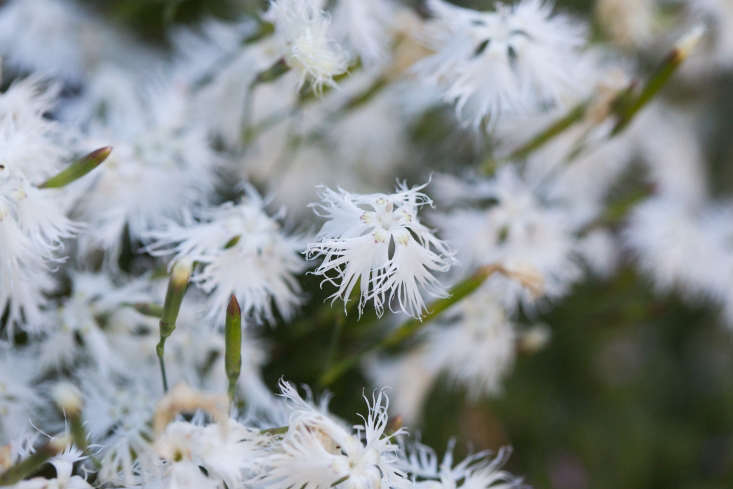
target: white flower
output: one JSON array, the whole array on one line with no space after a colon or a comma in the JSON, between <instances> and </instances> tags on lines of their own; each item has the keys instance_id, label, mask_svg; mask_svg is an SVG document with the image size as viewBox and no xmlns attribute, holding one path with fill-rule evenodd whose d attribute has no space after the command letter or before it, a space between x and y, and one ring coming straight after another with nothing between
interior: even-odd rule
<instances>
[{"instance_id":1,"label":"white flower","mask_svg":"<svg viewBox=\"0 0 733 489\"><path fill-rule=\"evenodd\" d=\"M392 388L391 401L392 412L401 417L406 424L417 424L421 416L424 402L431 389L436 378L440 372L440 366L436 364L424 343L397 357L391 358L380 357L369 360L366 365L367 372L373 384Z\"/></svg>"},{"instance_id":2,"label":"white flower","mask_svg":"<svg viewBox=\"0 0 733 489\"><path fill-rule=\"evenodd\" d=\"M35 348L20 349L0 341L0 445L12 440L24 439L32 422L36 416L38 408L42 403L42 399L34 387L39 373L34 357Z\"/></svg>"},{"instance_id":3,"label":"white flower","mask_svg":"<svg viewBox=\"0 0 733 489\"><path fill-rule=\"evenodd\" d=\"M85 20L84 12L71 2L63 0L38 0L31 2L17 0L6 2L0 12L0 46L3 55L7 55L11 65L74 79L80 78L83 72L84 58L80 45L75 42Z\"/></svg>"},{"instance_id":4,"label":"white flower","mask_svg":"<svg viewBox=\"0 0 733 489\"><path fill-rule=\"evenodd\" d=\"M93 15L74 0L10 0L3 3L0 9L0 53L11 67L60 77L79 84L92 67L102 62L107 62L141 70L151 67L157 60L158 56L152 52L148 46L143 47L123 32L116 30L114 26Z\"/></svg>"},{"instance_id":5,"label":"white flower","mask_svg":"<svg viewBox=\"0 0 733 489\"><path fill-rule=\"evenodd\" d=\"M455 104L460 120L477 128L485 121L493 124L502 117L534 112L549 104L556 104L579 82L574 74L585 40L583 27L566 16L552 14L552 4L543 0L524 0L512 6L498 4L493 12L482 12L456 7L441 0L429 0L428 5L437 19L430 44L437 52L420 62L415 68L422 77L443 89L445 100Z\"/></svg>"},{"instance_id":6,"label":"white flower","mask_svg":"<svg viewBox=\"0 0 733 489\"><path fill-rule=\"evenodd\" d=\"M482 265L499 264L507 270L518 275L531 275L539 278L542 295L549 298L561 297L575 281L581 277L582 270L577 259L577 229L567 209L545 200L541 194L521 177L514 166L507 165L499 169L493 178L473 186L467 185L464 189L464 196L495 201L487 209L462 208L436 217L436 221L457 249L461 262L471 270ZM526 287L519 281L495 274L487 280L485 287L492 288L505 307L512 308L520 301L528 307L538 300L537 291Z\"/></svg>"},{"instance_id":7,"label":"white flower","mask_svg":"<svg viewBox=\"0 0 733 489\"><path fill-rule=\"evenodd\" d=\"M59 253L63 248L63 240L72 236L79 231L79 226L67 218L68 203L57 190L40 190L36 186L60 170L70 155L65 146L66 133L57 124L43 116L53 108L56 92L54 88L46 89L40 79L29 78L14 84L0 96L0 240L4 246L0 257L0 310L9 305L8 334L12 336L14 326L19 323L29 330L39 329L40 312L46 301L42 293L53 286L48 269L53 263L63 261L64 257Z\"/></svg>"},{"instance_id":8,"label":"white flower","mask_svg":"<svg viewBox=\"0 0 733 489\"><path fill-rule=\"evenodd\" d=\"M313 204L316 214L327 219L313 242L307 246L307 255L310 260L323 256L323 261L314 273L325 276L324 281L339 287L330 299L342 298L347 304L358 283L360 292L359 309L360 315L367 301L373 301L377 314L382 315L385 304L391 308L395 297L399 308L408 315L420 317L425 308L423 293L436 297L446 297L446 291L433 274L447 271L453 262L452 253L442 241L436 238L430 229L420 223L417 215L420 207L433 202L421 190L425 185L409 189L402 183L394 194L352 194L342 190L320 189L321 204Z\"/></svg>"},{"instance_id":9,"label":"white flower","mask_svg":"<svg viewBox=\"0 0 733 489\"><path fill-rule=\"evenodd\" d=\"M489 452L482 452L469 456L457 464L453 465L453 442L451 442L443 459L439 460L434 451L430 448L417 443L404 457L405 467L413 476L415 480L414 487L418 489L521 489L526 487L521 479L501 469L508 459L511 453L511 449L507 447L501 448L492 460Z\"/></svg>"},{"instance_id":10,"label":"white flower","mask_svg":"<svg viewBox=\"0 0 733 489\"><path fill-rule=\"evenodd\" d=\"M368 415L363 418L363 424L350 429L341 422L331 417L324 408L318 409L302 399L292 385L281 383L282 392L291 405L291 412L287 431L279 442L275 443L269 452L262 454L259 461L262 465L262 475L255 481L266 489L286 489L292 487L308 489L327 489L331 487L347 489L405 488L410 486L405 473L398 468L398 446L393 442L393 437L400 435L401 430L389 436L385 434L388 422L387 408L388 400L383 392L376 394L368 405Z\"/></svg>"},{"instance_id":11,"label":"white flower","mask_svg":"<svg viewBox=\"0 0 733 489\"><path fill-rule=\"evenodd\" d=\"M494 293L491 289L483 288L461 301L446 312L446 316L438 327L431 329L426 340L426 355L434 361L437 368L445 370L451 379L467 388L469 395L475 399L485 395L495 395L501 391L503 379L512 368L515 358L517 337L514 325L510 319L506 310L494 297Z\"/></svg>"},{"instance_id":12,"label":"white flower","mask_svg":"<svg viewBox=\"0 0 733 489\"><path fill-rule=\"evenodd\" d=\"M92 489L92 486L82 477L78 475L72 475L74 463L86 459L82 454L82 452L73 446L69 446L60 454L50 459L50 462L53 466L56 472L56 477L53 479L47 479L39 477L24 480L12 487L19 489Z\"/></svg>"},{"instance_id":13,"label":"white flower","mask_svg":"<svg viewBox=\"0 0 733 489\"><path fill-rule=\"evenodd\" d=\"M681 112L674 107L661 103L656 103L647 108L639 114L638 119L632 127L630 136L648 170L648 179L658 194L671 197L681 202L693 205L703 202L708 194L705 156L699 135L699 128L703 125L699 118Z\"/></svg>"},{"instance_id":14,"label":"white flower","mask_svg":"<svg viewBox=\"0 0 733 489\"><path fill-rule=\"evenodd\" d=\"M684 63L681 71L683 75L695 77L702 75L709 75L718 71L729 71L733 66L733 6L728 0L692 0L684 3L689 24L703 23L707 31L702 44L691 58Z\"/></svg>"},{"instance_id":15,"label":"white flower","mask_svg":"<svg viewBox=\"0 0 733 489\"><path fill-rule=\"evenodd\" d=\"M150 286L145 278L131 281L121 286L113 282L108 275L86 272L70 271L71 285L71 295L65 299L51 312L47 315L45 322L49 324L44 330L44 335L40 342L39 363L42 369L58 369L77 365L85 359L90 359L103 374L109 371L124 372L129 367L121 349L121 336L131 336L140 316L130 308L122 308L123 304L131 304L150 301ZM99 317L105 317L104 326L100 323Z\"/></svg>"},{"instance_id":16,"label":"white flower","mask_svg":"<svg viewBox=\"0 0 733 489\"><path fill-rule=\"evenodd\" d=\"M83 379L81 387L84 394L83 420L93 443L101 445L102 448L98 456L103 464L98 476L101 481L129 485L135 481L137 464L135 454L140 454L149 449L152 436L150 421L153 416L155 404L161 394L161 388L155 370L140 371L140 366L130 365L130 376L102 375L92 370L83 371L79 377Z\"/></svg>"},{"instance_id":17,"label":"white flower","mask_svg":"<svg viewBox=\"0 0 733 489\"><path fill-rule=\"evenodd\" d=\"M172 39L177 56L175 60L173 77L176 82L188 86L191 99L193 117L204 124L212 135L224 141L229 147L238 148L243 143L242 131L244 122L252 122L251 104L255 103L252 92L243 88L251 85L258 73L267 69L272 63L272 59L258 43L244 48L241 40L254 33L256 25L251 19L230 23L207 19L194 29L187 28L174 31ZM254 98L259 102L259 92Z\"/></svg>"},{"instance_id":18,"label":"white flower","mask_svg":"<svg viewBox=\"0 0 733 489\"><path fill-rule=\"evenodd\" d=\"M265 204L255 192L251 191L248 198L244 198L237 204L227 203L215 208L201 210L187 217L182 225L170 224L167 228L147 234L154 242L147 248L155 254L175 254L175 260L187 258L203 264L193 273L192 281L200 286L203 291L210 295L208 318L221 320L216 324L223 324L223 319L230 295L235 293L244 314L253 314L258 318L263 316L270 321L274 320L272 302L283 317L289 318L300 301L300 288L295 276L305 268L304 262L298 251L301 247L298 239L287 235L283 232L278 221L282 213L273 217L268 216L264 209Z\"/></svg>"},{"instance_id":19,"label":"white flower","mask_svg":"<svg viewBox=\"0 0 733 489\"><path fill-rule=\"evenodd\" d=\"M390 28L395 19L397 11L396 4L391 0L338 0L333 11L333 27L336 37L343 40L344 46L357 55L362 62L369 65L382 62L387 58L391 40Z\"/></svg>"},{"instance_id":20,"label":"white flower","mask_svg":"<svg viewBox=\"0 0 733 489\"><path fill-rule=\"evenodd\" d=\"M335 86L334 76L344 73L348 68L348 62L345 50L332 38L330 17L323 11L318 0L271 0L266 17L275 24L275 35L287 64L298 73L301 87L308 80L311 84L315 92L320 92L324 86Z\"/></svg>"},{"instance_id":21,"label":"white flower","mask_svg":"<svg viewBox=\"0 0 733 489\"><path fill-rule=\"evenodd\" d=\"M169 85L155 89L141 90L138 82L129 75L116 69L109 68L100 72L94 80L88 96L77 109L78 115L88 128L89 137L106 141L115 148L78 203L79 217L89 224L88 232L79 237L82 254L95 249L104 249L109 263L113 263L119 254L125 229L134 243L148 231L159 227L172 219L180 219L192 206L206 202L213 192L217 176L216 171L219 159L211 146L207 129L190 118L190 100L187 93Z\"/></svg>"},{"instance_id":22,"label":"white flower","mask_svg":"<svg viewBox=\"0 0 733 489\"><path fill-rule=\"evenodd\" d=\"M730 210L698 207L688 205L673 196L660 196L649 199L635 208L630 217L624 234L627 244L636 255L641 269L652 277L656 286L663 291L675 289L685 292L696 298L701 296L722 299L730 287L729 271L733 269L733 257L729 243L733 231L729 223Z\"/></svg>"},{"instance_id":23,"label":"white flower","mask_svg":"<svg viewBox=\"0 0 733 489\"><path fill-rule=\"evenodd\" d=\"M168 425L165 430L155 441L151 449L141 454L141 461L139 471L139 481L137 485L165 489L221 489L221 484L216 480L209 477L199 469L199 462L196 451L201 441L201 427L190 423L182 422L175 422Z\"/></svg>"}]
</instances>

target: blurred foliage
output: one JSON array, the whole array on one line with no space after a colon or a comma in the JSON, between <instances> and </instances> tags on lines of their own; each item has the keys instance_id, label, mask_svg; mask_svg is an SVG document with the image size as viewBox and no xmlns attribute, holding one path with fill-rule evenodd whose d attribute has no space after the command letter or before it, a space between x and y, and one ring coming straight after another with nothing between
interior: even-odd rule
<instances>
[{"instance_id":1,"label":"blurred foliage","mask_svg":"<svg viewBox=\"0 0 733 489\"><path fill-rule=\"evenodd\" d=\"M434 387L425 405L422 426L412 427L427 443L439 449L455 436L459 453L511 444L516 451L508 466L534 487L560 489L671 489L722 489L733 487L733 341L711 306L695 305L676 294L657 295L648 281L626 266L608 280L592 279L576 286L571 295L533 319L552 326L552 341L546 349L532 356L520 356L500 398L470 402L463 391L443 379ZM371 323L368 316L357 323L354 312L345 317L341 304L322 304L318 280L310 275L302 280L313 299L293 324L262 330L273 350L264 376L273 387L280 377L313 385L338 351L341 356L365 344ZM255 0L86 0L89 4L112 20L126 25L151 42L163 42L165 29L172 24L190 23L210 15L229 20L241 12L261 9L266 2ZM705 109L715 114L709 127L702 127L710 163L712 190L717 195L729 195L733 187L733 146L730 142L730 115L733 110L733 78L723 78L706 87L691 87L705 93ZM423 144L425 158L430 161L450 161L459 165L473 164L483 149L453 126L447 111L432 111L412 127L412 136ZM368 381L358 372L351 372L333 386L332 411L353 422L359 422L354 413L363 410L362 392ZM591 16L594 1L566 0L557 3L579 15ZM615 195L621 201L641 188L640 178L633 179ZM465 0L454 3L488 9L492 1ZM405 1L419 9L421 0Z\"/></svg>"}]
</instances>

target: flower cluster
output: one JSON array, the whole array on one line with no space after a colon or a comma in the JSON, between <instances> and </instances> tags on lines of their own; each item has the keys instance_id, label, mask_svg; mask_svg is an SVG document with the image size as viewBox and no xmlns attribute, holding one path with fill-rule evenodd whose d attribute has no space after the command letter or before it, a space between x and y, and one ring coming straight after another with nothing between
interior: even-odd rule
<instances>
[{"instance_id":1,"label":"flower cluster","mask_svg":"<svg viewBox=\"0 0 733 489\"><path fill-rule=\"evenodd\" d=\"M591 278L602 281L633 265L662 292L682 291L688 301L707 300L721 307L723 321L733 325L733 212L723 177L712 190L709 142L719 121L707 117L733 64L733 11L728 0L660 1L599 0L595 10L601 30L589 37L588 22L565 13L549 0L495 2L484 12L445 1L357 0L271 0L256 8L244 1L230 17L177 25L178 2L160 2L167 18L154 45L110 23L102 2L93 11L72 0L0 1L0 54L5 61L0 96L0 484L20 489L154 488L269 489L516 489L523 482L502 469L509 450L476 453L457 463L408 438L398 418L419 424L427 397L440 377L470 402L501 394L520 355L544 348L552 335L543 315ZM351 368L361 368L374 387L361 422L352 427L329 412L326 404L282 381L277 396L270 385L281 373L325 389ZM684 86L680 90L660 91L678 69ZM706 49L691 61L696 41ZM646 69L656 57L663 61L656 71ZM676 44L666 37L686 32Z\"/></svg>"},{"instance_id":2,"label":"flower cluster","mask_svg":"<svg viewBox=\"0 0 733 489\"><path fill-rule=\"evenodd\" d=\"M399 309L409 315L420 317L425 308L422 291L436 297L443 297L447 294L433 273L448 271L452 261L452 253L445 243L435 237L432 231L421 223L417 215L420 207L432 203L428 197L419 191L425 186L410 189L403 185L393 194L356 195L324 188L321 192L322 203L314 205L315 213L327 220L313 242L307 248L309 259L322 256L323 260L314 273L325 276L325 281L338 285L338 290L331 296L332 300L340 298L347 303L358 284L360 315L366 302L372 301L378 315L382 314L385 304L391 309L395 298Z\"/></svg>"}]
</instances>

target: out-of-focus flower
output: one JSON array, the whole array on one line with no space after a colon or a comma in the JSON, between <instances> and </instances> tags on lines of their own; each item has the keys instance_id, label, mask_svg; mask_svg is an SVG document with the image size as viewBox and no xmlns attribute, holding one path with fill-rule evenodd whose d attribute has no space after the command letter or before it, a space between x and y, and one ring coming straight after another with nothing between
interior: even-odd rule
<instances>
[{"instance_id":1,"label":"out-of-focus flower","mask_svg":"<svg viewBox=\"0 0 733 489\"><path fill-rule=\"evenodd\" d=\"M153 241L148 248L155 254L175 254L175 260L190 259L202 264L191 277L205 292L211 294L209 304L209 318L222 325L227 303L232 292L236 295L244 313L273 320L272 301L276 305L279 313L286 318L290 317L301 299L296 275L306 267L297 250L301 249L300 239L284 234L278 222L283 213L271 218L264 210L265 203L253 190L248 197L236 204L228 203L215 208L198 210L186 217L183 224L170 223L167 227L146 235Z\"/></svg>"},{"instance_id":2,"label":"out-of-focus flower","mask_svg":"<svg viewBox=\"0 0 733 489\"><path fill-rule=\"evenodd\" d=\"M47 326L41 339L38 360L41 369L57 370L74 366L85 360L90 360L100 372L107 373L111 371L120 372L129 368L120 349L125 336L131 336L140 316L130 308L122 308L123 304L131 304L150 301L150 286L146 277L120 285L114 283L108 275L96 273L80 272L72 272L70 275L72 287L71 295L60 303L45 319ZM101 318L104 318L104 329Z\"/></svg>"},{"instance_id":3,"label":"out-of-focus flower","mask_svg":"<svg viewBox=\"0 0 733 489\"><path fill-rule=\"evenodd\" d=\"M345 72L348 68L348 57L343 48L335 41L331 28L331 19L322 9L318 0L271 0L266 16L275 26L275 35L280 47L281 52L289 66L298 73L301 87L307 81L312 85L315 92L320 92L324 86L335 86L334 77Z\"/></svg>"},{"instance_id":4,"label":"out-of-focus flower","mask_svg":"<svg viewBox=\"0 0 733 489\"><path fill-rule=\"evenodd\" d=\"M448 271L453 261L453 255L447 246L419 221L417 214L420 207L433 204L428 196L420 191L426 185L410 188L403 184L392 194L352 194L342 190L320 189L321 203L313 205L315 213L327 220L314 240L307 246L308 259L324 258L314 273L325 276L325 281L337 285L338 289L331 297L333 301L340 297L347 304L355 287L359 285L359 314L367 302L372 300L378 314L382 314L385 304L391 308L396 297L398 308L410 316L420 317L425 308L423 293L442 298L447 292L433 274Z\"/></svg>"},{"instance_id":5,"label":"out-of-focus flower","mask_svg":"<svg viewBox=\"0 0 733 489\"><path fill-rule=\"evenodd\" d=\"M80 236L80 246L82 253L98 249L104 250L109 263L113 264L121 249L125 229L133 241L140 240L149 230L158 228L172 219L181 219L187 210L208 200L214 189L219 158L211 146L206 127L191 119L189 100L186 93L174 86L140 89L139 82L120 70L108 67L98 73L88 94L68 117L75 117L87 129L88 137L108 141L115 149L95 178L91 179L83 198L78 201L77 211L81 220L89 223L88 231Z\"/></svg>"},{"instance_id":6,"label":"out-of-focus flower","mask_svg":"<svg viewBox=\"0 0 733 489\"><path fill-rule=\"evenodd\" d=\"M659 196L648 200L635 208L630 217L624 234L627 244L636 255L641 269L650 275L659 289L665 291L676 289L695 297L721 298L729 287L730 275L722 270L730 270L733 260L729 243L731 228L725 220L731 215L714 209L688 205L672 196Z\"/></svg>"},{"instance_id":7,"label":"out-of-focus flower","mask_svg":"<svg viewBox=\"0 0 733 489\"><path fill-rule=\"evenodd\" d=\"M150 424L156 400L160 397L159 379L155 378L155 370L142 370L130 366L128 376L106 375L90 370L80 371L81 384L84 400L83 420L93 442L102 446L98 456L102 464L98 477L104 482L127 485L134 484L138 465L136 454L145 453L150 447L152 432Z\"/></svg>"},{"instance_id":8,"label":"out-of-focus flower","mask_svg":"<svg viewBox=\"0 0 733 489\"><path fill-rule=\"evenodd\" d=\"M39 78L28 78L14 84L0 96L0 240L4 246L0 257L0 309L9 308L8 332L11 336L16 323L27 329L38 329L41 310L47 301L42 293L54 286L48 271L49 265L65 260L59 253L63 248L63 240L71 237L81 228L66 217L69 202L55 190L42 190L35 187L59 171L70 156L69 150L65 148L68 138L59 124L43 116L54 107L56 89L47 87Z\"/></svg>"},{"instance_id":9,"label":"out-of-focus flower","mask_svg":"<svg viewBox=\"0 0 733 489\"><path fill-rule=\"evenodd\" d=\"M567 290L569 286L582 276L582 270L577 259L577 229L565 208L546 201L536 187L525 181L514 166L507 165L499 169L491 180L464 187L464 196L494 201L486 209L462 208L434 217L439 226L449 238L449 243L457 248L462 265L471 270L475 267L490 264L499 264L511 273L535 277L540 281L535 288L527 288L526 283L497 275L489 278L484 286L492 289L505 307L514 308L520 301L526 305L535 304L539 291L544 298L560 298Z\"/></svg>"},{"instance_id":10,"label":"out-of-focus flower","mask_svg":"<svg viewBox=\"0 0 733 489\"><path fill-rule=\"evenodd\" d=\"M19 349L0 341L0 441L11 441L24 438L28 432L37 413L38 408L41 404L41 397L34 389L36 378L40 373L33 356L35 349ZM14 444L13 448L17 449Z\"/></svg>"},{"instance_id":11,"label":"out-of-focus flower","mask_svg":"<svg viewBox=\"0 0 733 489\"><path fill-rule=\"evenodd\" d=\"M225 143L229 148L239 148L243 142L243 126L252 116L251 109L253 104L258 102L259 95L253 98L252 92L245 88L250 86L258 74L268 68L272 61L265 49L259 49L258 45L243 47L242 40L253 33L256 25L252 20L229 23L208 19L195 27L175 30L171 36L176 53L172 77L176 83L187 87L188 95L191 99L191 117L208 128L210 135Z\"/></svg>"},{"instance_id":12,"label":"out-of-focus flower","mask_svg":"<svg viewBox=\"0 0 733 489\"><path fill-rule=\"evenodd\" d=\"M202 487L221 488L224 482L228 487L239 487L252 476L251 471L256 462L255 451L267 442L267 437L255 429L247 427L230 418L225 425L213 424L206 426L180 421L169 424L161 435L155 440L152 449L142 454L143 461L142 466L149 466L150 473L144 475L142 480L148 484L161 484L165 487ZM198 468L205 468L205 473Z\"/></svg>"},{"instance_id":13,"label":"out-of-focus flower","mask_svg":"<svg viewBox=\"0 0 733 489\"><path fill-rule=\"evenodd\" d=\"M733 68L733 4L726 0L690 0L685 3L687 15L690 22L702 22L707 30L703 43L696 55L691 57L682 67L682 74L690 76L708 75L721 69L726 71Z\"/></svg>"},{"instance_id":14,"label":"out-of-focus flower","mask_svg":"<svg viewBox=\"0 0 733 489\"><path fill-rule=\"evenodd\" d=\"M11 67L61 78L78 83L100 63L106 62L129 68L143 69L155 65L160 57L148 47L144 47L89 12L73 0L9 0L0 7L0 54Z\"/></svg>"},{"instance_id":15,"label":"out-of-focus flower","mask_svg":"<svg viewBox=\"0 0 733 489\"><path fill-rule=\"evenodd\" d=\"M457 383L466 387L473 398L478 398L485 395L495 395L501 391L503 379L512 367L515 359L517 337L514 325L504 307L495 300L493 290L481 289L474 294L455 305L451 310L446 312L446 317L437 328L431 329L427 339L427 354L435 363L437 367L443 370Z\"/></svg>"},{"instance_id":16,"label":"out-of-focus flower","mask_svg":"<svg viewBox=\"0 0 733 489\"><path fill-rule=\"evenodd\" d=\"M368 65L384 62L388 55L391 38L390 30L397 13L397 4L392 0L373 0L369 1L357 0L339 0L336 4L333 11L333 28L336 37L341 40L346 48L357 56L364 63Z\"/></svg>"},{"instance_id":17,"label":"out-of-focus flower","mask_svg":"<svg viewBox=\"0 0 733 489\"><path fill-rule=\"evenodd\" d=\"M581 82L576 69L585 43L585 29L581 24L563 15L552 15L552 3L541 0L523 0L513 6L498 4L495 11L482 12L456 7L441 0L429 0L428 5L435 18L430 43L436 53L417 63L415 69L421 77L442 88L444 100L456 104L456 110L460 120L477 129L484 121L494 125L500 118L535 112L545 106L554 104Z\"/></svg>"}]
</instances>

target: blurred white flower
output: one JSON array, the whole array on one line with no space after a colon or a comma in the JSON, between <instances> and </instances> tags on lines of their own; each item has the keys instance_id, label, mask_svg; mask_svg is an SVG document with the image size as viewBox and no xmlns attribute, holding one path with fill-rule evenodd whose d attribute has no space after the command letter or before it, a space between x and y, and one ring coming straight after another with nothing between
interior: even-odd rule
<instances>
[{"instance_id":1,"label":"blurred white flower","mask_svg":"<svg viewBox=\"0 0 733 489\"><path fill-rule=\"evenodd\" d=\"M192 117L207 127L211 135L222 141L230 148L238 148L242 145L244 123L251 122L251 107L256 101L252 97L252 91L247 89L258 74L268 68L272 60L266 49L257 44L244 46L242 41L254 32L256 25L251 19L229 23L208 19L194 29L185 28L173 31L172 38L176 53L172 76L176 83L187 86L191 102Z\"/></svg>"},{"instance_id":2,"label":"blurred white flower","mask_svg":"<svg viewBox=\"0 0 733 489\"><path fill-rule=\"evenodd\" d=\"M0 255L0 309L9 308L8 333L11 337L15 326L19 324L29 330L38 330L41 311L46 301L42 293L54 286L48 270L51 264L65 260L59 253L63 248L63 240L71 237L80 230L79 226L67 218L68 202L57 190L40 190L37 186L60 170L70 156L70 151L64 147L69 137L58 123L45 118L45 114L53 109L57 90L37 78L28 78L15 83L0 96L0 240L3 244L3 251Z\"/></svg>"},{"instance_id":3,"label":"blurred white flower","mask_svg":"<svg viewBox=\"0 0 733 489\"><path fill-rule=\"evenodd\" d=\"M440 371L440 366L436 364L425 345L421 344L394 358L386 358L380 357L369 359L366 363L366 371L373 385L378 385L391 389L391 410L396 416L400 416L407 425L416 424L420 419L424 401Z\"/></svg>"},{"instance_id":4,"label":"blurred white flower","mask_svg":"<svg viewBox=\"0 0 733 489\"><path fill-rule=\"evenodd\" d=\"M190 100L185 92L175 86L141 89L138 82L129 75L116 69L108 67L97 74L87 97L83 99L73 115L87 128L88 137L106 141L114 146L114 150L94 179L90 179L84 198L79 200L77 209L80 219L89 223L88 231L80 236L81 254L98 249L105 250L109 265L114 263L121 249L123 236L126 229L133 243L141 239L147 231L158 228L172 219L180 219L187 210L208 200L214 189L219 158L211 146L207 129L190 117Z\"/></svg>"},{"instance_id":5,"label":"blurred white flower","mask_svg":"<svg viewBox=\"0 0 733 489\"><path fill-rule=\"evenodd\" d=\"M502 391L502 380L512 368L516 354L516 345L517 337L514 325L503 306L494 297L494 291L483 288L451 308L438 326L431 329L426 340L426 355L455 382L467 388L469 395L475 399L487 395L495 395Z\"/></svg>"},{"instance_id":6,"label":"blurred white flower","mask_svg":"<svg viewBox=\"0 0 733 489\"><path fill-rule=\"evenodd\" d=\"M662 103L656 103L645 109L638 117L631 129L629 137L648 171L647 178L657 194L673 198L684 204L695 205L704 202L708 196L707 168L701 140L698 134L701 123L700 119L693 114L680 112L678 108ZM654 137L648 137L653 131Z\"/></svg>"},{"instance_id":7,"label":"blurred white flower","mask_svg":"<svg viewBox=\"0 0 733 489\"><path fill-rule=\"evenodd\" d=\"M86 360L90 360L101 373L105 374L111 371L122 372L130 368L121 349L122 336L131 336L140 316L130 308L123 309L123 305L150 301L150 287L147 277L130 281L120 286L112 281L108 275L97 273L70 271L71 295L60 303L45 319L47 326L39 343L40 347L38 361L41 368L55 370L75 366ZM103 324L100 318L104 318Z\"/></svg>"},{"instance_id":8,"label":"blurred white flower","mask_svg":"<svg viewBox=\"0 0 733 489\"><path fill-rule=\"evenodd\" d=\"M442 0L429 0L428 5L435 18L428 43L436 52L418 63L415 68L418 74L427 81L442 88L444 100L456 104L456 110L460 120L477 129L484 121L492 125L502 118L535 112L546 106L555 104L576 87L587 81L579 79L578 64L585 42L585 29L581 24L565 15L552 15L552 4L543 0L523 0L514 5L497 4L495 11L481 12L454 6Z\"/></svg>"},{"instance_id":9,"label":"blurred white flower","mask_svg":"<svg viewBox=\"0 0 733 489\"><path fill-rule=\"evenodd\" d=\"M93 15L74 0L7 0L0 9L0 55L14 68L59 77L72 82L81 83L83 79L94 67L103 62L139 69L149 68L158 62L160 56L148 47L136 42L110 24Z\"/></svg>"},{"instance_id":10,"label":"blurred white flower","mask_svg":"<svg viewBox=\"0 0 733 489\"><path fill-rule=\"evenodd\" d=\"M103 465L98 475L101 481L114 484L131 485L136 481L137 465L137 454L145 453L149 449L152 436L150 421L154 413L155 403L162 393L155 370L140 372L140 365L131 365L129 367L129 376L103 375L91 369L80 372L81 386L84 397L83 419L92 442L101 446L98 457Z\"/></svg>"},{"instance_id":11,"label":"blurred white flower","mask_svg":"<svg viewBox=\"0 0 733 489\"><path fill-rule=\"evenodd\" d=\"M707 297L720 300L724 298L730 287L730 270L733 270L733 256L729 243L733 230L728 222L730 218L730 210L691 206L673 196L661 196L649 199L636 207L631 214L623 234L627 244L635 254L642 270L652 277L655 284L660 291L679 290L694 298Z\"/></svg>"},{"instance_id":12,"label":"blurred white flower","mask_svg":"<svg viewBox=\"0 0 733 489\"><path fill-rule=\"evenodd\" d=\"M333 25L334 35L341 40L346 48L357 56L364 64L371 65L385 61L388 56L390 45L392 38L390 30L395 19L397 11L397 4L392 0L338 0L333 10Z\"/></svg>"},{"instance_id":13,"label":"blurred white flower","mask_svg":"<svg viewBox=\"0 0 733 489\"><path fill-rule=\"evenodd\" d=\"M487 209L462 208L434 217L451 245L456 247L462 265L471 270L484 265L499 264L512 274L533 276L542 280L533 290L521 282L504 276L495 275L489 278L484 286L492 289L505 307L512 309L521 301L524 305L532 306L538 298L536 289L541 289L542 297L557 298L565 294L571 284L582 276L582 269L577 259L577 229L569 212L564 208L544 199L536 187L528 184L512 164L500 168L491 180L464 186L464 196L476 202L483 199L491 202Z\"/></svg>"},{"instance_id":14,"label":"blurred white flower","mask_svg":"<svg viewBox=\"0 0 733 489\"><path fill-rule=\"evenodd\" d=\"M363 419L363 424L355 426L351 429L327 413L324 406L319 409L302 399L292 384L281 383L282 395L289 401L291 410L287 431L279 442L261 455L262 475L255 481L266 489L286 489L292 487L308 489L327 489L333 487L348 489L406 488L411 485L404 472L398 468L398 446L393 439L402 434L402 429L390 435L385 433L388 423L388 399L382 391L374 395L370 404L367 399L368 413Z\"/></svg>"},{"instance_id":15,"label":"blurred white flower","mask_svg":"<svg viewBox=\"0 0 733 489\"><path fill-rule=\"evenodd\" d=\"M453 255L444 242L435 237L432 231L421 223L417 216L419 208L433 203L426 194L419 191L427 185L409 188L402 183L394 194L352 194L342 190L320 189L321 203L312 204L316 214L326 220L314 241L307 246L308 259L324 258L314 273L325 276L324 281L339 287L331 297L332 301L341 298L348 304L355 287L359 286L359 315L363 312L364 305L372 300L377 313L381 315L386 304L390 309L395 298L399 309L411 316L420 317L425 308L423 293L436 297L446 297L446 290L433 274L448 271L453 261Z\"/></svg>"},{"instance_id":16,"label":"blurred white flower","mask_svg":"<svg viewBox=\"0 0 733 489\"><path fill-rule=\"evenodd\" d=\"M728 71L733 67L733 4L727 0L689 0L684 3L689 23L702 23L706 28L706 34L701 47L696 51L695 56L690 57L681 68L681 73L685 76L697 77L701 75L711 75L721 70Z\"/></svg>"},{"instance_id":17,"label":"blurred white flower","mask_svg":"<svg viewBox=\"0 0 733 489\"><path fill-rule=\"evenodd\" d=\"M42 403L41 396L34 388L40 373L37 364L34 360L35 349L21 349L0 341L0 443L7 443L14 440L24 440L37 414L38 408ZM17 453L18 448L14 442L13 447Z\"/></svg>"},{"instance_id":18,"label":"blurred white flower","mask_svg":"<svg viewBox=\"0 0 733 489\"><path fill-rule=\"evenodd\" d=\"M284 233L278 221L282 219L283 212L271 218L264 210L265 203L254 191L250 191L248 196L236 204L227 203L215 208L198 210L187 216L182 224L171 223L166 227L146 234L152 241L148 248L154 255L175 254L174 260L190 259L202 264L194 273L191 279L210 295L208 317L222 325L227 303L232 292L236 295L243 312L270 321L274 320L272 302L276 305L278 312L285 318L291 317L294 309L301 301L301 291L295 275L304 270L305 264L298 252L301 248L300 240Z\"/></svg>"},{"instance_id":19,"label":"blurred white flower","mask_svg":"<svg viewBox=\"0 0 733 489\"><path fill-rule=\"evenodd\" d=\"M275 35L280 47L281 52L288 66L299 74L299 87L307 81L311 84L315 92L321 92L324 86L336 86L333 77L348 71L348 60L345 50L334 40L331 25L331 20L327 13L321 8L319 0L272 0L265 17L275 24Z\"/></svg>"}]
</instances>

